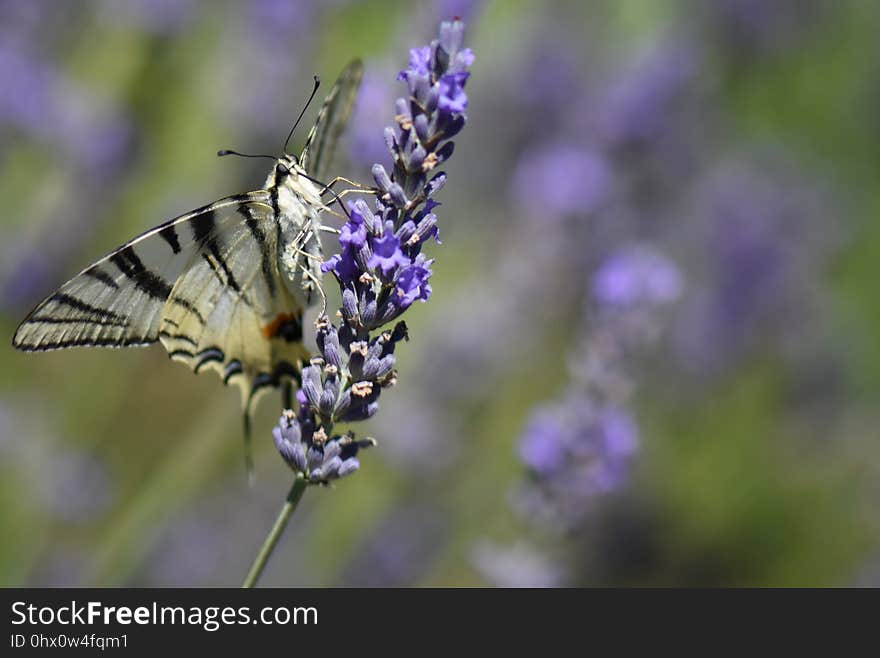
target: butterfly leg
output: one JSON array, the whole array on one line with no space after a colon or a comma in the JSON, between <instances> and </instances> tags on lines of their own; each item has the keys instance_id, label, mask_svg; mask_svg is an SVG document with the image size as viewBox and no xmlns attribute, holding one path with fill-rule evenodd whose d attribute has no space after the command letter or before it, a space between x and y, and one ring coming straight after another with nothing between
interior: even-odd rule
<instances>
[{"instance_id":1,"label":"butterfly leg","mask_svg":"<svg viewBox=\"0 0 880 658\"><path fill-rule=\"evenodd\" d=\"M327 306L327 298L321 282L307 266L299 264L299 267L307 278L311 280L321 297L322 301L322 308L321 315L325 315ZM295 246L291 246L292 251L305 258L314 260L320 262L324 262L320 256L305 251Z\"/></svg>"},{"instance_id":2,"label":"butterfly leg","mask_svg":"<svg viewBox=\"0 0 880 658\"><path fill-rule=\"evenodd\" d=\"M323 184L313 179L313 181L323 185L323 189L319 193L321 197L328 193L332 194L335 201L339 203L345 216L343 217L334 211L330 210L332 214L343 219L350 219L349 213L342 202L342 198L347 194L356 193L362 194L366 193L375 194L381 191L378 188L362 184L344 177L338 176L327 183ZM335 185L342 182L352 186L338 193L333 189Z\"/></svg>"},{"instance_id":3,"label":"butterfly leg","mask_svg":"<svg viewBox=\"0 0 880 658\"><path fill-rule=\"evenodd\" d=\"M378 190L372 189L348 188L337 193L333 190L329 190L334 193L334 199L344 210L345 214L341 214L328 206L325 211L340 219L351 219L349 213L342 203L343 197L348 194L363 194L368 192L372 194Z\"/></svg>"},{"instance_id":4,"label":"butterfly leg","mask_svg":"<svg viewBox=\"0 0 880 658\"><path fill-rule=\"evenodd\" d=\"M327 298L320 281L307 267L303 266L302 269L304 273L314 284L322 300L321 316L326 315L327 305Z\"/></svg>"},{"instance_id":5,"label":"butterfly leg","mask_svg":"<svg viewBox=\"0 0 880 658\"><path fill-rule=\"evenodd\" d=\"M343 182L351 185L354 190L362 192L375 192L376 188L371 186L365 185L340 176L337 176L327 183L324 186L320 193L321 196L329 192L333 191L333 187L338 183Z\"/></svg>"}]
</instances>

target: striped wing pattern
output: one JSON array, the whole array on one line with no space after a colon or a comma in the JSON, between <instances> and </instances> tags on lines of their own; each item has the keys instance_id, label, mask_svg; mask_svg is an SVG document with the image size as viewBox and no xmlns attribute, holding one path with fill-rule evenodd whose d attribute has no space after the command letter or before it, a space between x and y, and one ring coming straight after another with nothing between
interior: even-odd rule
<instances>
[{"instance_id":1,"label":"striped wing pattern","mask_svg":"<svg viewBox=\"0 0 880 658\"><path fill-rule=\"evenodd\" d=\"M169 221L128 242L78 274L40 304L25 318L14 336L13 346L29 352L80 346L120 347L161 342L173 359L185 362L196 372L206 368L217 370L225 380L240 384L245 402L262 386L277 384L279 374L293 374L293 365L307 356L300 342L302 312L281 282L277 262L277 228L266 190L227 198Z\"/></svg>"},{"instance_id":2,"label":"striped wing pattern","mask_svg":"<svg viewBox=\"0 0 880 658\"><path fill-rule=\"evenodd\" d=\"M239 222L207 238L203 244L198 260L179 278L171 291L162 317L159 336L172 359L184 362L197 373L207 370L215 370L225 382L239 384L246 406L258 391L278 385L281 376L295 377L300 363L308 359L309 354L302 344L302 309L282 282L278 268L278 235L276 223L269 207L260 203L240 205L237 210Z\"/></svg>"},{"instance_id":3,"label":"striped wing pattern","mask_svg":"<svg viewBox=\"0 0 880 658\"><path fill-rule=\"evenodd\" d=\"M320 180L324 180L337 143L344 130L353 109L363 75L363 64L358 58L348 64L327 96L313 126L306 139L305 145L299 160L302 167L312 176Z\"/></svg>"},{"instance_id":4,"label":"striped wing pattern","mask_svg":"<svg viewBox=\"0 0 880 658\"><path fill-rule=\"evenodd\" d=\"M216 370L225 383L234 382L240 386L246 411L258 391L279 384L281 376L297 376L299 364L310 356L302 344L302 307L287 289L279 270L280 232L277 203L277 183L266 189L229 197L166 222L128 242L79 273L41 303L20 323L12 344L23 351L42 351L80 346L126 347L162 343L172 359L186 363L193 371ZM324 179L338 141L351 114L363 74L363 64L355 59L345 68L326 99L309 134L299 162L310 175Z\"/></svg>"}]
</instances>

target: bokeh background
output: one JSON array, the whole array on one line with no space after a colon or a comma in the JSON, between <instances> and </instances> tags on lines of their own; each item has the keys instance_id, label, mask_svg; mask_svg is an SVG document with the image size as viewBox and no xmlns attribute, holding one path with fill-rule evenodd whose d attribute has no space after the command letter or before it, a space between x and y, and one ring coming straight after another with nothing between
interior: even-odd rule
<instances>
[{"instance_id":1,"label":"bokeh background","mask_svg":"<svg viewBox=\"0 0 880 658\"><path fill-rule=\"evenodd\" d=\"M2 585L233 586L239 584L285 496L291 478L269 435L281 407L277 395L262 401L256 423L257 484L248 488L243 467L238 393L169 361L161 348L20 354L9 346L16 324L37 301L102 253L169 216L263 183L265 161L215 158L217 148L276 153L317 72L328 83L352 56L364 57L367 73L354 121L333 170L366 181L371 162L385 162L381 128L390 122L409 48L429 42L441 18L463 16L477 58L468 86L469 120L446 171L433 298L406 314L412 339L397 350L401 378L366 431L378 439L357 473L332 488L309 490L264 577L265 585L369 586L584 585L880 585L880 78L880 7L876 3L779 0L491 2L112 0L2 0L0 8L0 323L6 346L0 352L0 577Z\"/></svg>"}]
</instances>

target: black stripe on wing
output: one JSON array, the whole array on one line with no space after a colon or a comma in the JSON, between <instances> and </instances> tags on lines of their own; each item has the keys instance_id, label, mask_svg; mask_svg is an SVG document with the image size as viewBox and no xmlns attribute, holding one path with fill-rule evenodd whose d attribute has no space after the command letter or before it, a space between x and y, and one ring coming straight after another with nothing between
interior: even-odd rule
<instances>
[{"instance_id":1,"label":"black stripe on wing","mask_svg":"<svg viewBox=\"0 0 880 658\"><path fill-rule=\"evenodd\" d=\"M54 302L59 305L81 312L96 319L124 322L124 318L111 311L101 308L92 305L68 294L57 292L47 299L46 302ZM54 316L48 316L54 319L61 319L60 317Z\"/></svg>"},{"instance_id":2,"label":"black stripe on wing","mask_svg":"<svg viewBox=\"0 0 880 658\"><path fill-rule=\"evenodd\" d=\"M166 222L139 235L78 274L38 305L19 326L13 339L13 346L24 351L46 350L80 346L114 346L145 345L157 341L163 306L172 303L188 312L202 325L206 318L193 301L176 296L168 302L175 282L200 253L209 253L224 276L224 284L236 290L239 284L222 256L222 244L218 235L231 222L242 222L239 207L260 206L270 212L268 191L260 190L223 199ZM183 231L182 224L191 224Z\"/></svg>"},{"instance_id":3,"label":"black stripe on wing","mask_svg":"<svg viewBox=\"0 0 880 658\"><path fill-rule=\"evenodd\" d=\"M89 338L85 339L66 339L62 341L50 342L44 341L34 345L15 345L16 348L22 351L29 352L49 351L73 347L121 347L144 346L149 345L156 341L146 341L134 338L130 339L102 338Z\"/></svg>"},{"instance_id":4,"label":"black stripe on wing","mask_svg":"<svg viewBox=\"0 0 880 658\"><path fill-rule=\"evenodd\" d=\"M238 212L244 217L246 226L259 247L261 258L261 273L265 283L272 297L276 297L276 282L274 269L274 256L271 252L266 233L261 226L259 221L254 215L251 208L247 205L243 205L238 208Z\"/></svg>"},{"instance_id":5,"label":"black stripe on wing","mask_svg":"<svg viewBox=\"0 0 880 658\"><path fill-rule=\"evenodd\" d=\"M83 272L84 275L91 277L101 282L108 287L114 289L118 289L119 285L113 277L97 265L96 264Z\"/></svg>"},{"instance_id":6,"label":"black stripe on wing","mask_svg":"<svg viewBox=\"0 0 880 658\"><path fill-rule=\"evenodd\" d=\"M162 276L151 270L147 269L136 253L133 246L129 245L112 254L109 259L123 274L134 282L135 286L143 291L152 298L164 301L170 296L172 287L170 283L164 280Z\"/></svg>"},{"instance_id":7,"label":"black stripe on wing","mask_svg":"<svg viewBox=\"0 0 880 658\"><path fill-rule=\"evenodd\" d=\"M228 286L237 292L241 291L240 286L222 253L219 238L216 232L216 218L214 210L209 210L194 218L191 224L194 240L208 252L202 254L208 263L215 271L221 283ZM248 206L241 205L236 209L239 213ZM219 275L221 270L224 276Z\"/></svg>"},{"instance_id":8,"label":"black stripe on wing","mask_svg":"<svg viewBox=\"0 0 880 658\"><path fill-rule=\"evenodd\" d=\"M176 254L180 253L181 249L179 238L177 234L176 226L173 224L169 224L157 232L168 244L171 248L173 253Z\"/></svg>"}]
</instances>

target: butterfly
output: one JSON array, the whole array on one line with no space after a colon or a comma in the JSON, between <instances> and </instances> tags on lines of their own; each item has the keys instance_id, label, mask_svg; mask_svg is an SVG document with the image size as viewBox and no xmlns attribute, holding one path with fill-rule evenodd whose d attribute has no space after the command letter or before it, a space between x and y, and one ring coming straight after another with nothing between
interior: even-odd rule
<instances>
[{"instance_id":1,"label":"butterfly","mask_svg":"<svg viewBox=\"0 0 880 658\"><path fill-rule=\"evenodd\" d=\"M321 291L319 281L322 258L320 213L329 209L322 197L330 191L338 200L331 183L322 184L337 142L349 118L363 74L362 62L354 60L344 69L325 100L298 159L286 152L294 124L280 157L269 156L275 161L262 189L227 197L165 222L127 242L77 274L37 305L21 323L13 338L13 346L24 351L42 351L84 346L121 347L150 345L160 341L172 360L183 362L196 373L213 370L227 383L241 387L247 445L251 405L259 393L296 379L301 365L310 356L303 344L303 314ZM241 154L222 150L218 155Z\"/></svg>"}]
</instances>

